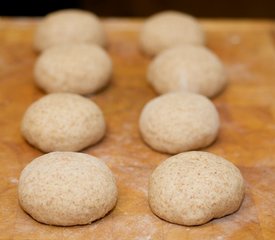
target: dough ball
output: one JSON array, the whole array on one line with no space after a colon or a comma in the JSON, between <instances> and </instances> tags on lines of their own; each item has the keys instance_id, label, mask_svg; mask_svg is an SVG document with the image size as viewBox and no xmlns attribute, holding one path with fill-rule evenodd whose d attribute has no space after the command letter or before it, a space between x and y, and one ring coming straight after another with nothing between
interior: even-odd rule
<instances>
[{"instance_id":1,"label":"dough ball","mask_svg":"<svg viewBox=\"0 0 275 240\"><path fill-rule=\"evenodd\" d=\"M66 43L92 43L97 44L103 46L106 44L106 38L105 33L101 24L97 16L90 12L81 10L73 9L68 9L66 10L62 10L51 13L46 16L45 17L38 26L37 30L35 34L34 42L34 46L38 51L42 51L49 47L56 45L62 45Z\"/></svg>"},{"instance_id":2,"label":"dough ball","mask_svg":"<svg viewBox=\"0 0 275 240\"><path fill-rule=\"evenodd\" d=\"M107 84L112 74L112 63L110 58L104 50L96 45L80 44L64 44L66 45L49 48L41 54L36 63L34 72L36 84L41 88L47 92L68 92L82 94L87 94L96 92Z\"/></svg>"},{"instance_id":3,"label":"dough ball","mask_svg":"<svg viewBox=\"0 0 275 240\"><path fill-rule=\"evenodd\" d=\"M153 60L149 66L147 74L148 80L156 91L161 94L173 91L190 91L204 95L208 97L212 97L219 93L225 86L227 82L227 79L223 65L217 56L209 50L204 47L200 46L182 45L166 50L161 53Z\"/></svg>"},{"instance_id":4,"label":"dough ball","mask_svg":"<svg viewBox=\"0 0 275 240\"><path fill-rule=\"evenodd\" d=\"M198 22L191 16L180 12L174 11L165 11L154 15L150 17L145 21L140 33L140 44L143 51L149 55L155 55L168 48L181 44L190 44L201 45L205 43L204 34L202 28Z\"/></svg>"},{"instance_id":5,"label":"dough ball","mask_svg":"<svg viewBox=\"0 0 275 240\"><path fill-rule=\"evenodd\" d=\"M182 153L169 158L157 167L151 176L149 186L149 201L152 211L158 216L163 219L173 223L185 225L199 225L207 222L214 218L219 218L232 213L238 210L242 202L244 195L244 181L238 168L228 161L220 157L210 153L204 152L194 151L192 152Z\"/></svg>"},{"instance_id":6,"label":"dough ball","mask_svg":"<svg viewBox=\"0 0 275 240\"><path fill-rule=\"evenodd\" d=\"M154 149L158 151L173 154L179 153L185 151L206 147L214 141L218 133L220 123L219 122L219 115L213 103L205 97L201 95L190 93L169 93L156 98L146 104L141 113L139 125L142 136L145 142Z\"/></svg>"},{"instance_id":7,"label":"dough ball","mask_svg":"<svg viewBox=\"0 0 275 240\"><path fill-rule=\"evenodd\" d=\"M20 204L25 211L38 221L46 224L66 226L88 224L104 216L115 206L117 198L117 189L115 179L109 168L100 160L87 154L70 152L53 152L37 158L25 167L20 176L18 188Z\"/></svg>"},{"instance_id":8,"label":"dough ball","mask_svg":"<svg viewBox=\"0 0 275 240\"><path fill-rule=\"evenodd\" d=\"M30 144L45 152L58 151L77 151L94 144L101 140L105 133L105 121L102 112L98 106L90 100L78 95L69 93L53 93L45 96L35 102L29 107L24 115L22 122L21 129L23 135Z\"/></svg>"}]
</instances>

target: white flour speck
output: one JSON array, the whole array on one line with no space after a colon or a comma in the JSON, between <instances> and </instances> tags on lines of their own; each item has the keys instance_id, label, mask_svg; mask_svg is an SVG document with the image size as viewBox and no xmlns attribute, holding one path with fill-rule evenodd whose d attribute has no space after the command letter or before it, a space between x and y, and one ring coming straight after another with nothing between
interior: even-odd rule
<instances>
[{"instance_id":1,"label":"white flour speck","mask_svg":"<svg viewBox=\"0 0 275 240\"><path fill-rule=\"evenodd\" d=\"M247 64L240 63L236 63L234 64L228 65L226 66L226 70L230 78L240 78L244 80L254 80L256 78L255 74L252 73L249 68L251 67Z\"/></svg>"},{"instance_id":2,"label":"white flour speck","mask_svg":"<svg viewBox=\"0 0 275 240\"><path fill-rule=\"evenodd\" d=\"M237 45L241 43L241 37L239 35L233 34L235 35L231 35L229 38L229 43L233 45Z\"/></svg>"},{"instance_id":3,"label":"white flour speck","mask_svg":"<svg viewBox=\"0 0 275 240\"><path fill-rule=\"evenodd\" d=\"M13 178L13 177L9 179L9 182L16 185L18 184L18 179L17 178Z\"/></svg>"},{"instance_id":4,"label":"white flour speck","mask_svg":"<svg viewBox=\"0 0 275 240\"><path fill-rule=\"evenodd\" d=\"M144 237L138 237L134 239L136 240L151 240L152 239L151 236L146 236Z\"/></svg>"}]
</instances>

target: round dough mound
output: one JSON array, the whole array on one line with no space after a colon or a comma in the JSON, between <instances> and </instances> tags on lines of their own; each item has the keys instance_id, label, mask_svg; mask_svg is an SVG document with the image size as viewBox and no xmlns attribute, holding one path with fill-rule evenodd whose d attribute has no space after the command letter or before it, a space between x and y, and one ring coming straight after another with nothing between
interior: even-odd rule
<instances>
[{"instance_id":1,"label":"round dough mound","mask_svg":"<svg viewBox=\"0 0 275 240\"><path fill-rule=\"evenodd\" d=\"M146 104L141 114L139 125L142 136L145 142L154 149L158 151L173 154L200 148L207 146L213 142L218 134L219 126L220 125L218 112L212 102L205 97L201 95L190 93L169 93L156 98Z\"/></svg>"},{"instance_id":2,"label":"round dough mound","mask_svg":"<svg viewBox=\"0 0 275 240\"><path fill-rule=\"evenodd\" d=\"M161 53L153 60L149 66L147 74L147 78L156 91L161 94L173 91L189 91L198 93L208 97L212 97L219 93L225 86L227 82L226 74L223 65L217 56L203 46L182 45L166 50Z\"/></svg>"},{"instance_id":3,"label":"round dough mound","mask_svg":"<svg viewBox=\"0 0 275 240\"><path fill-rule=\"evenodd\" d=\"M34 46L38 51L42 51L49 47L56 45L61 45L67 43L92 43L97 44L103 46L106 44L106 38L105 33L101 24L97 16L90 12L81 10L73 9L67 9L54 12L49 14L42 20L37 29L34 40Z\"/></svg>"},{"instance_id":4,"label":"round dough mound","mask_svg":"<svg viewBox=\"0 0 275 240\"><path fill-rule=\"evenodd\" d=\"M21 174L18 187L19 195L19 201L23 209L38 221L46 224L66 226L88 224L95 220L104 216L115 206L117 198L117 189L115 179L110 169L100 160L87 154L70 152L53 152L37 158L25 167Z\"/></svg>"},{"instance_id":5,"label":"round dough mound","mask_svg":"<svg viewBox=\"0 0 275 240\"><path fill-rule=\"evenodd\" d=\"M28 142L41 150L45 152L58 151L78 151L88 146L96 143L104 136L106 127L104 117L99 107L90 100L78 95L69 93L53 93L45 96L33 103L27 110L23 118L21 128L22 133Z\"/></svg>"},{"instance_id":6,"label":"round dough mound","mask_svg":"<svg viewBox=\"0 0 275 240\"><path fill-rule=\"evenodd\" d=\"M185 225L199 225L207 222L214 218L219 218L232 213L239 209L244 196L244 181L238 168L228 161L211 153L194 151L192 152L182 153L169 158L157 167L151 176L149 186L149 201L152 211L161 218L170 222Z\"/></svg>"},{"instance_id":7,"label":"round dough mound","mask_svg":"<svg viewBox=\"0 0 275 240\"><path fill-rule=\"evenodd\" d=\"M82 44L65 44L67 45L53 47L46 50L41 54L36 63L34 73L36 82L38 86L47 92L68 92L82 94L87 94L96 92L107 84L112 73L112 62L110 58L104 50L96 45Z\"/></svg>"},{"instance_id":8,"label":"round dough mound","mask_svg":"<svg viewBox=\"0 0 275 240\"><path fill-rule=\"evenodd\" d=\"M148 18L145 22L141 30L140 35L140 44L143 51L149 55L155 55L164 50L165 49L181 44L189 44L202 45L205 41L204 37L204 33L199 23L191 16L180 12L174 11L165 11L154 15Z\"/></svg>"}]
</instances>

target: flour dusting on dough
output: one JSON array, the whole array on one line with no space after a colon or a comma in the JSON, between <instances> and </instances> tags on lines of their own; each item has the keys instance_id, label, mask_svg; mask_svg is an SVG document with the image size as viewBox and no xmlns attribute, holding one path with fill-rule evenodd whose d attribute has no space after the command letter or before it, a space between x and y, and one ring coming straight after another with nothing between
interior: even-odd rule
<instances>
[{"instance_id":1,"label":"flour dusting on dough","mask_svg":"<svg viewBox=\"0 0 275 240\"><path fill-rule=\"evenodd\" d=\"M179 74L179 89L182 90L187 90L189 86L187 77L185 72L184 71L180 71Z\"/></svg>"}]
</instances>

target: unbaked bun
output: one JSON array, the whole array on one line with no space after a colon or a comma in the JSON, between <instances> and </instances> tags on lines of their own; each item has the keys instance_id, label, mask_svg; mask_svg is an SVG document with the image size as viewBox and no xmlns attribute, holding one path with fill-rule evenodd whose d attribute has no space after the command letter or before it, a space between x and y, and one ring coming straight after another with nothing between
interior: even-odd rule
<instances>
[{"instance_id":1,"label":"unbaked bun","mask_svg":"<svg viewBox=\"0 0 275 240\"><path fill-rule=\"evenodd\" d=\"M196 225L203 224L214 218L219 218L232 213L238 210L244 197L244 181L238 168L228 161L220 157L210 153L204 152L188 152L176 155L167 159L156 168L151 176L149 186L149 201L152 211L161 218L170 222L185 225Z\"/></svg>"},{"instance_id":2,"label":"unbaked bun","mask_svg":"<svg viewBox=\"0 0 275 240\"><path fill-rule=\"evenodd\" d=\"M144 23L140 32L140 45L143 51L149 55L155 55L168 48L176 46L180 44L189 44L200 45L204 44L205 40L204 33L199 23L191 16L187 14L175 11L164 11L151 16Z\"/></svg>"},{"instance_id":3,"label":"unbaked bun","mask_svg":"<svg viewBox=\"0 0 275 240\"><path fill-rule=\"evenodd\" d=\"M18 188L19 202L23 209L35 219L40 222L47 224L54 225L66 226L88 224L104 216L114 207L117 200L117 189L115 179L109 168L100 160L87 154L70 152L53 152L37 158L25 167L20 176Z\"/></svg>"},{"instance_id":4,"label":"unbaked bun","mask_svg":"<svg viewBox=\"0 0 275 240\"><path fill-rule=\"evenodd\" d=\"M197 149L205 147L212 143L216 139L220 125L218 112L212 102L205 97L201 95L190 93L169 93L156 98L147 103L143 109L140 118L139 125L142 137L149 146L158 151L173 154L179 153L185 151Z\"/></svg>"},{"instance_id":5,"label":"unbaked bun","mask_svg":"<svg viewBox=\"0 0 275 240\"><path fill-rule=\"evenodd\" d=\"M105 33L101 24L97 16L90 12L82 10L74 9L68 9L64 10L61 10L51 13L44 17L39 25L35 34L34 43L35 50L42 51L49 47L57 45L62 45L68 43L89 43L96 44L102 46L106 45L106 38Z\"/></svg>"},{"instance_id":6,"label":"unbaked bun","mask_svg":"<svg viewBox=\"0 0 275 240\"><path fill-rule=\"evenodd\" d=\"M104 117L99 107L93 102L91 100L75 94L65 93L53 93L45 96L33 103L29 107L24 115L21 126L21 130L22 134L30 144L45 152L58 151L79 151L86 147L93 145L103 138L106 129Z\"/></svg>"},{"instance_id":7,"label":"unbaked bun","mask_svg":"<svg viewBox=\"0 0 275 240\"><path fill-rule=\"evenodd\" d=\"M188 91L198 93L210 97L217 95L222 90L223 90L227 82L227 79L224 66L216 55L205 47L201 46L182 45L164 51L157 56L151 63L148 68L147 77L149 82L158 93L163 94L168 92L183 91Z\"/></svg>"},{"instance_id":8,"label":"unbaked bun","mask_svg":"<svg viewBox=\"0 0 275 240\"><path fill-rule=\"evenodd\" d=\"M49 93L54 92L68 92L80 94L88 94L93 93L106 86L110 79L112 72L112 62L110 58L104 50L96 45L84 44L65 44L65 45L49 48L40 55L36 63L34 72L36 84L45 91Z\"/></svg>"}]
</instances>

